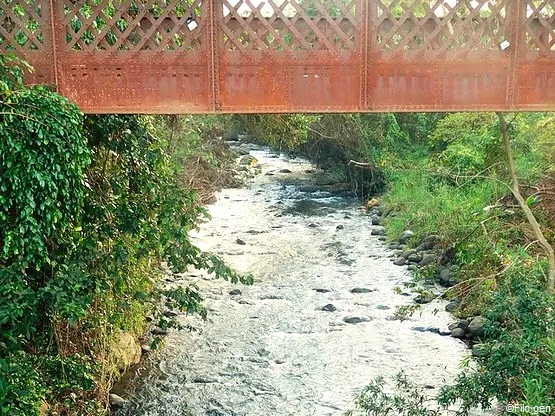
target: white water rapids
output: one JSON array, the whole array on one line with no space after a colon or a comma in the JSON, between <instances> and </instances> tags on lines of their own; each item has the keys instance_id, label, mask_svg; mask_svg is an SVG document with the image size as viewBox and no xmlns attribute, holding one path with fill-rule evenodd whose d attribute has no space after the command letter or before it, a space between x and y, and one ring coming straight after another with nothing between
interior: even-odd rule
<instances>
[{"instance_id":1,"label":"white water rapids","mask_svg":"<svg viewBox=\"0 0 555 416\"><path fill-rule=\"evenodd\" d=\"M372 226L368 216L357 201L315 185L320 173L305 161L276 157L263 150L251 151L263 170L246 188L221 190L217 202L208 208L213 219L201 226L201 231L192 236L194 244L221 257L237 271L254 274L254 286L233 285L196 271L177 277L182 284L197 282L209 311L208 322L188 316L179 317L180 322L198 327L198 332L171 331L162 350L146 360L144 371L128 387L127 398L131 403L117 415L166 416L233 416L339 415L353 407L355 395L377 375L389 377L402 370L433 396L446 380L451 380L460 371L460 360L470 353L463 343L451 337L415 330L414 327L446 328L453 319L444 309L444 301L433 301L403 323L393 318L396 307L410 303L415 295L402 285L411 279L406 268L393 265L386 244L371 235ZM359 317L363 322L352 324L343 322L345 317ZM351 293L352 288L366 288L374 290L367 293ZM333 313L321 310L328 303L338 308ZM232 289L240 289L241 295L229 295ZM286 168L292 173L279 173Z\"/></svg>"}]
</instances>

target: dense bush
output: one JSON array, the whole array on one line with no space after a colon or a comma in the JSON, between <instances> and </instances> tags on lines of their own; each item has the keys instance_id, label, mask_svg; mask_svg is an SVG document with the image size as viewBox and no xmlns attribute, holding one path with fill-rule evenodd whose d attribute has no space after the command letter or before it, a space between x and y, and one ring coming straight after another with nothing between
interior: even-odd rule
<instances>
[{"instance_id":1,"label":"dense bush","mask_svg":"<svg viewBox=\"0 0 555 416\"><path fill-rule=\"evenodd\" d=\"M205 315L201 297L193 287L164 288L158 283L164 262L176 273L190 266L206 269L233 282L251 283L252 277L237 275L215 256L202 252L190 243L188 233L205 213L192 191L183 186L179 166L169 153L169 143L155 134L152 118L144 116L83 116L76 106L44 87L24 87L19 63L8 57L0 57L0 290L0 406L2 415L37 415L39 407L48 403L55 414L90 415L104 413L106 393L119 371L111 352L113 341L123 331L138 337L145 329L147 312L154 311L162 328L173 324L161 314L167 307Z\"/></svg>"},{"instance_id":2,"label":"dense bush","mask_svg":"<svg viewBox=\"0 0 555 416\"><path fill-rule=\"evenodd\" d=\"M503 403L518 403L531 406L550 406L555 409L555 312L553 308L555 296L546 292L541 280L542 269L533 263L532 258L514 258L516 263L500 283L499 290L494 293L488 306L483 313L489 323L485 330L486 339L482 345L488 356L479 359L480 371L463 371L453 385L444 387L438 402L447 405L461 402L461 414L478 405L489 409L494 398Z\"/></svg>"}]
</instances>

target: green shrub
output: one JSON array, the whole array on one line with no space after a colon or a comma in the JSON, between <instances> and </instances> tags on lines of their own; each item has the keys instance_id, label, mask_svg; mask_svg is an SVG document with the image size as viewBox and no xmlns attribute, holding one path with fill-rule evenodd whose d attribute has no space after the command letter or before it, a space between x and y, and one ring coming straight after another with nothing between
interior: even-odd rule
<instances>
[{"instance_id":1,"label":"green shrub","mask_svg":"<svg viewBox=\"0 0 555 416\"><path fill-rule=\"evenodd\" d=\"M553 308L555 297L547 293L540 277L545 271L541 264L532 266L528 260L515 265L500 284L499 290L493 295L492 300L483 313L490 323L485 329L486 341L482 344L488 355L478 359L479 368L475 371L464 371L458 377L455 384L444 387L438 401L446 405L459 402L463 412L479 405L488 409L494 398L503 403L517 403L533 406L555 406L555 312Z\"/></svg>"}]
</instances>

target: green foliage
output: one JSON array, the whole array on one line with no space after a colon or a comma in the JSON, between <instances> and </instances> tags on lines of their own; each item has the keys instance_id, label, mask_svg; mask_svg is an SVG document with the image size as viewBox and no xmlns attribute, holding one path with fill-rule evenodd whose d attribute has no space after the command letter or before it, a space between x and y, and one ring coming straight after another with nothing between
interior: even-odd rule
<instances>
[{"instance_id":1,"label":"green foliage","mask_svg":"<svg viewBox=\"0 0 555 416\"><path fill-rule=\"evenodd\" d=\"M78 212L83 203L84 191L82 180L84 172L90 162L89 150L80 129L82 116L77 107L61 96L53 94L44 87L23 88L19 87L1 96L0 121L0 264L20 263L22 268L31 267L39 269L52 260L48 253L53 232L62 233L74 224ZM20 81L21 69L12 69L2 81L5 86L10 86L9 78L13 79L12 88Z\"/></svg>"},{"instance_id":2,"label":"green foliage","mask_svg":"<svg viewBox=\"0 0 555 416\"><path fill-rule=\"evenodd\" d=\"M60 412L66 409L76 415L79 409L78 398L94 388L97 369L89 358L78 355L64 357L31 355L20 351L15 352L5 359L0 359L0 416L40 416L38 409L43 403L50 402L61 403L58 407ZM94 415L92 411L95 407L89 405L82 414ZM96 407L97 413L102 408Z\"/></svg>"},{"instance_id":3,"label":"green foliage","mask_svg":"<svg viewBox=\"0 0 555 416\"><path fill-rule=\"evenodd\" d=\"M243 116L235 120L237 129L245 131L260 142L282 150L293 151L304 156L330 171L333 180L351 183L357 195L364 196L384 191L384 172L404 164L406 154L419 155L426 151L425 147L427 134L444 115L440 114L325 114L315 116L287 115ZM348 163L352 160L366 164L363 168Z\"/></svg>"},{"instance_id":4,"label":"green foliage","mask_svg":"<svg viewBox=\"0 0 555 416\"><path fill-rule=\"evenodd\" d=\"M438 416L441 414L438 410L429 408L429 404L425 403L430 401L419 387L411 381L408 378L403 372L396 374L395 381L395 393L388 393L385 388L385 381L382 377L378 377L366 386L356 400L356 404L358 412L348 412L347 415L362 414L369 416L385 416L389 415L404 416Z\"/></svg>"},{"instance_id":5,"label":"green foliage","mask_svg":"<svg viewBox=\"0 0 555 416\"><path fill-rule=\"evenodd\" d=\"M54 406L56 414L89 415L104 413L104 406L93 398L105 392L118 370L110 361L112 339L125 330L139 337L146 327L145 315L152 310L162 317L160 305L206 316L197 287L165 288L158 282L164 262L176 273L190 266L204 269L230 281L252 284L252 276L238 275L217 257L201 251L189 242L189 232L206 213L196 200L195 193L183 186L178 158L169 153L168 141L155 134L154 118L145 116L83 116L74 104L43 87L26 88L22 84L22 70L15 59L0 57L0 227L0 408L4 415L33 415L44 400Z\"/></svg>"},{"instance_id":6,"label":"green foliage","mask_svg":"<svg viewBox=\"0 0 555 416\"><path fill-rule=\"evenodd\" d=\"M454 385L445 387L439 399L440 403L447 405L460 401L461 405L460 415L466 415L468 410L478 405L489 409L493 398L503 403L520 403L532 406L555 406L555 325L554 296L545 292L545 288L538 277L543 271L541 265L530 266L530 262L526 261L515 265L502 282L484 313L490 325L485 328L486 340L483 345L488 352L487 356L479 359L479 369L475 371L465 371L459 375Z\"/></svg>"},{"instance_id":7,"label":"green foliage","mask_svg":"<svg viewBox=\"0 0 555 416\"><path fill-rule=\"evenodd\" d=\"M320 116L312 115L294 114L288 115L280 114L270 115L258 114L256 115L244 115L236 120L248 134L255 140L268 144L273 147L282 150L289 150L297 148L307 142L310 126L318 120Z\"/></svg>"},{"instance_id":8,"label":"green foliage","mask_svg":"<svg viewBox=\"0 0 555 416\"><path fill-rule=\"evenodd\" d=\"M495 115L491 113L453 113L438 122L437 126L430 136L430 143L438 155L432 160L434 164L438 163L453 172L462 173L477 173L494 163L498 162L502 153L501 138L496 124Z\"/></svg>"}]
</instances>

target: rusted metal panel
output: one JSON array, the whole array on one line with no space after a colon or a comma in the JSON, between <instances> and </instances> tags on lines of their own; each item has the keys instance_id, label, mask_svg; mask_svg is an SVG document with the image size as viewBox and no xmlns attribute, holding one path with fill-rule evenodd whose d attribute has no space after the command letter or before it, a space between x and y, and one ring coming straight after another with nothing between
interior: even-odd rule
<instances>
[{"instance_id":1,"label":"rusted metal panel","mask_svg":"<svg viewBox=\"0 0 555 416\"><path fill-rule=\"evenodd\" d=\"M91 113L195 113L421 111L500 110L555 110L555 0L417 0L406 2L394 0L17 0L4 0L0 5L0 53L16 53L37 69L27 80L31 83L56 83L59 91Z\"/></svg>"}]
</instances>

